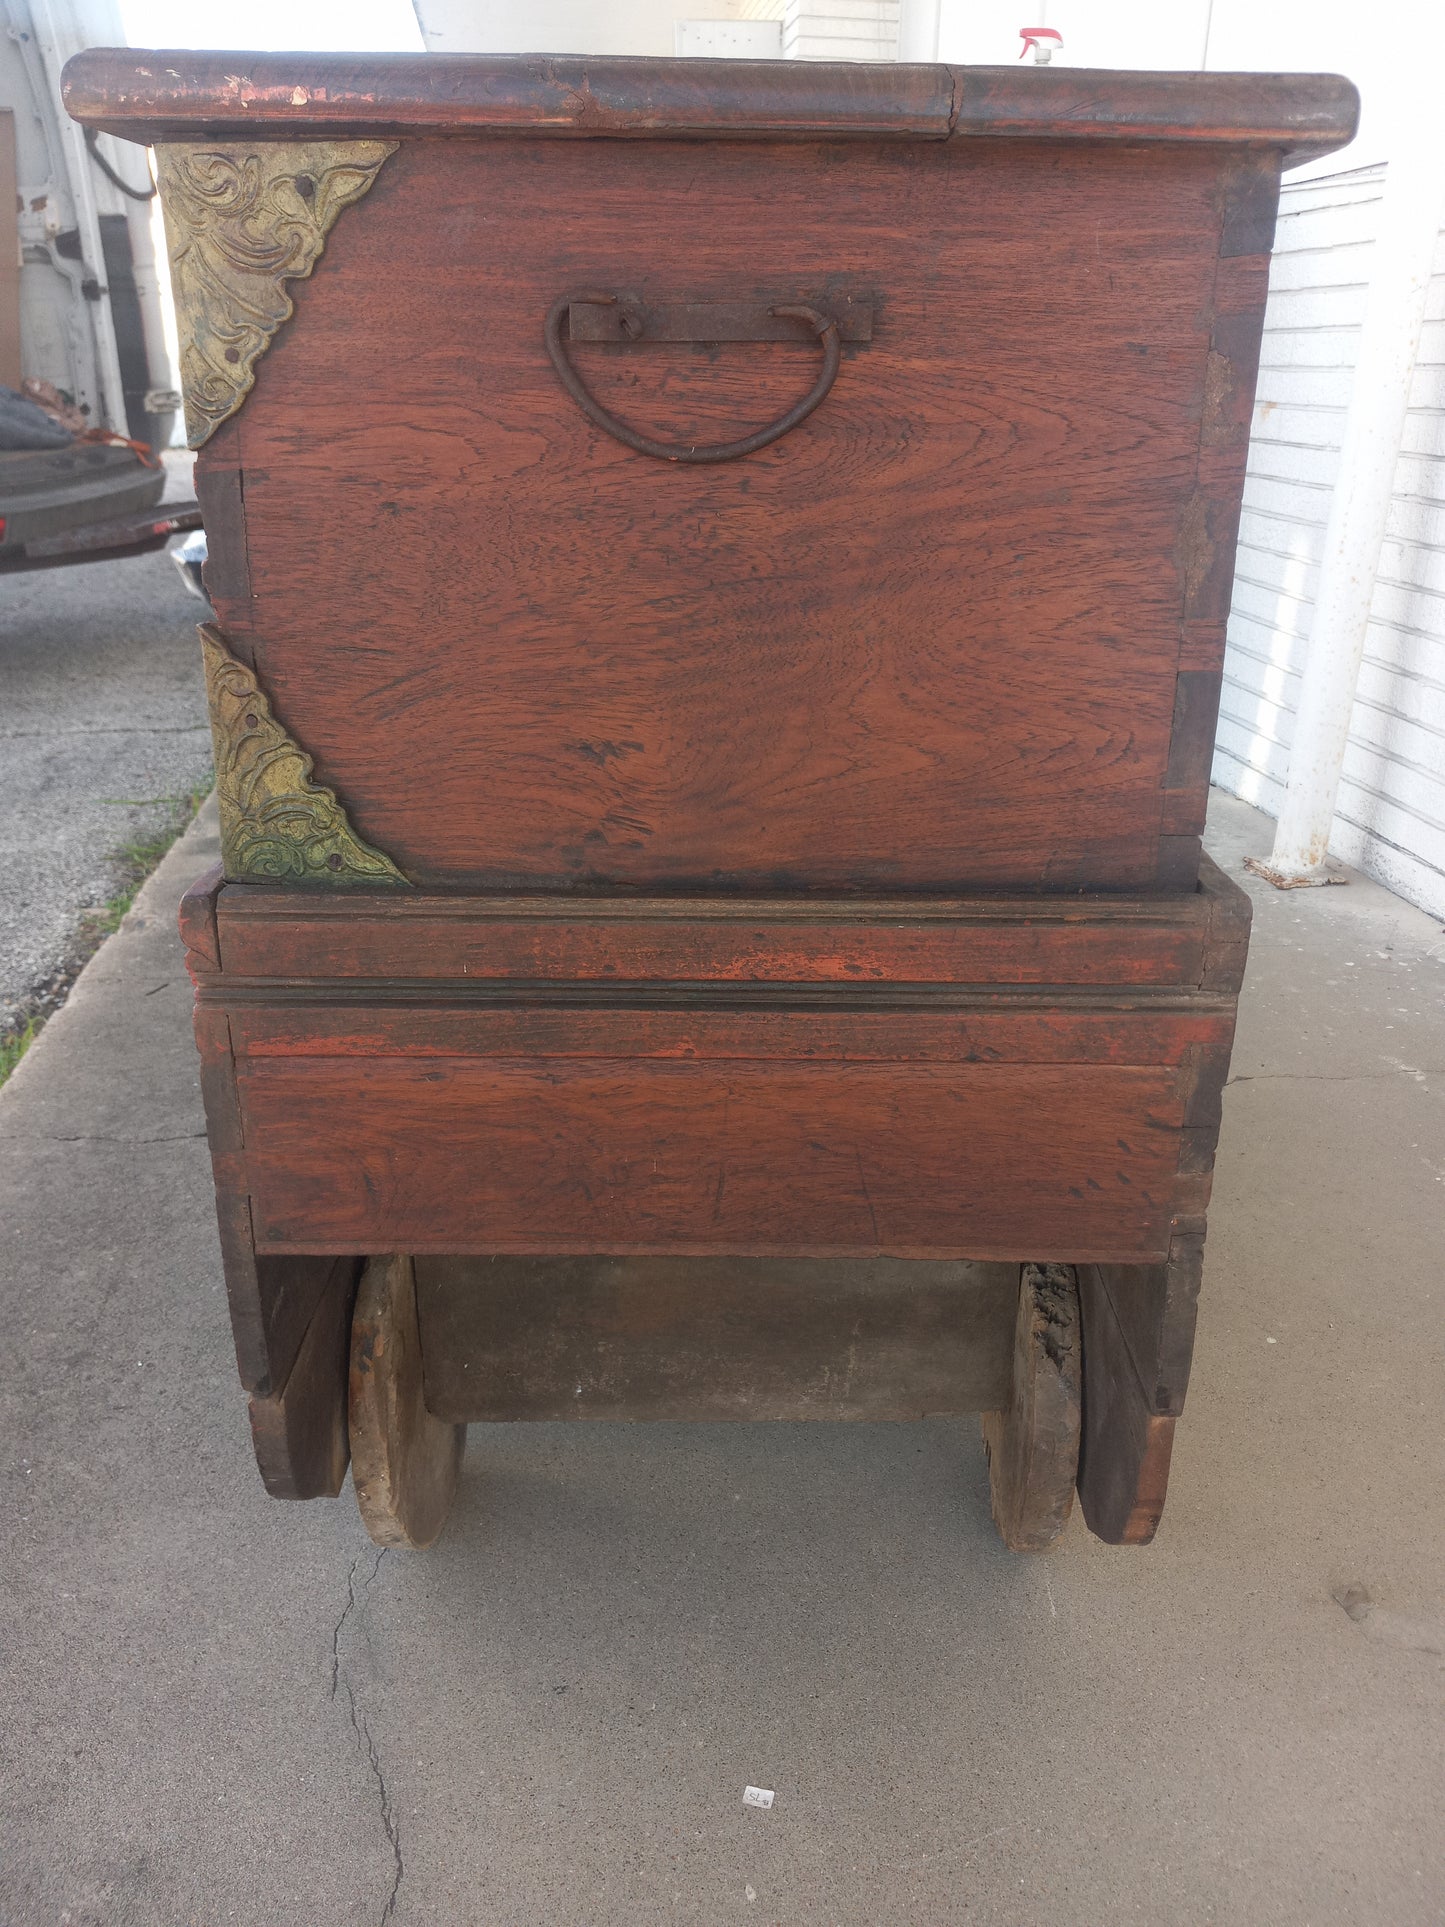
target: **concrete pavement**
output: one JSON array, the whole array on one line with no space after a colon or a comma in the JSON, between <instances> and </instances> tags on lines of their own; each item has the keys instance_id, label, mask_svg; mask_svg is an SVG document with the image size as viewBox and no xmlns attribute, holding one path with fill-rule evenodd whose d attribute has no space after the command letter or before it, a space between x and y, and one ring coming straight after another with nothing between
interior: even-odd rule
<instances>
[{"instance_id":1,"label":"concrete pavement","mask_svg":"<svg viewBox=\"0 0 1445 1927\"><path fill-rule=\"evenodd\" d=\"M154 836L170 825L173 799L183 797L206 779L211 752L196 630L205 606L186 592L168 554L155 554L0 577L0 1032L30 991L63 961L73 944L80 910L105 902L115 889L114 851L126 842ZM191 494L192 455L178 450L167 455L167 500Z\"/></svg>"},{"instance_id":2,"label":"concrete pavement","mask_svg":"<svg viewBox=\"0 0 1445 1927\"><path fill-rule=\"evenodd\" d=\"M455 1518L431 1555L380 1554L363 1536L351 1498L295 1507L267 1500L254 1473L228 1334L173 904L214 848L210 812L173 852L0 1096L0 1292L8 1344L0 1394L5 1524L0 1589L0 1919L6 1927L343 1927L387 1921L441 1927L636 1927L636 1923L1240 1923L1433 1923L1445 1916L1445 1623L1441 1253L1445 1246L1445 933L1373 884L1279 896L1256 884L1256 935L1220 1155L1195 1373L1160 1538L1145 1552L1100 1547L1074 1519L1053 1555L1011 1558L988 1525L984 1461L974 1425L473 1428ZM1246 807L1217 797L1213 843L1232 875L1270 827ZM769 1813L742 1807L747 1783L777 1790Z\"/></svg>"}]
</instances>

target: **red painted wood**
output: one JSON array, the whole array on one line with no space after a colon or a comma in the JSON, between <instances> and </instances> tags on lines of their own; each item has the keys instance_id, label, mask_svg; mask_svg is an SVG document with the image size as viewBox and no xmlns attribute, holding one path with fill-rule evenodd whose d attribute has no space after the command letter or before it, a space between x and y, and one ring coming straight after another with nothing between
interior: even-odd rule
<instances>
[{"instance_id":1,"label":"red painted wood","mask_svg":"<svg viewBox=\"0 0 1445 1927\"><path fill-rule=\"evenodd\" d=\"M438 1065L390 1060L251 1060L239 1080L258 1251L732 1252L773 1255L1007 1258L1022 1249L1138 1262L1166 1255L1182 1102L1178 1077L1168 1069L950 1064L467 1060Z\"/></svg>"},{"instance_id":2,"label":"red painted wood","mask_svg":"<svg viewBox=\"0 0 1445 1927\"><path fill-rule=\"evenodd\" d=\"M1198 852L1280 155L1349 132L1350 90L1341 83L686 63L345 60L97 56L72 69L72 98L94 124L204 133L235 145L321 133L405 135L363 202L340 218L242 407L200 454L213 598L228 640L357 825L417 886L390 896L207 886L185 908L236 1342L275 1490L327 1490L339 1477L333 1291L359 1253L1061 1261L1085 1278L1084 1514L1105 1537L1145 1538L1162 1503L1169 1436L1187 1378L1204 1211L1248 923L1239 896ZM556 298L591 286L659 303L868 301L875 320L816 413L768 449L724 466L653 462L591 424L556 380L541 325ZM663 440L728 441L774 417L815 379L815 344L570 344L574 365L605 409ZM795 1355L835 1356L840 1325Z\"/></svg>"},{"instance_id":3,"label":"red painted wood","mask_svg":"<svg viewBox=\"0 0 1445 1927\"><path fill-rule=\"evenodd\" d=\"M219 898L220 940L229 977L490 981L972 984L1197 985L1203 968L1207 902L1199 894L1162 906L1157 898L1112 906L1018 902L931 906L912 899L872 906L610 900L581 904L565 898L483 900L423 894L300 901L284 892L231 886Z\"/></svg>"},{"instance_id":4,"label":"red painted wood","mask_svg":"<svg viewBox=\"0 0 1445 1927\"><path fill-rule=\"evenodd\" d=\"M1030 147L860 147L838 168L825 149L509 142L405 145L329 239L325 272L296 287L297 314L266 355L237 426L248 555L247 646L277 711L368 836L418 882L496 888L606 883L673 890L1155 888L1187 574L1221 216L1214 154ZM740 289L800 297L842 279L879 302L873 341L849 348L834 394L802 428L746 461L685 471L628 451L589 425L557 382L539 336L547 304L568 285L609 284L707 298ZM574 350L601 400L658 433L712 438L767 419L811 380L815 352L800 344Z\"/></svg>"},{"instance_id":5,"label":"red painted wood","mask_svg":"<svg viewBox=\"0 0 1445 1927\"><path fill-rule=\"evenodd\" d=\"M1040 69L520 55L334 55L89 50L70 60L64 74L65 105L81 121L145 142L267 131L277 139L338 132L521 131L574 137L859 138L940 139L952 136L1248 143L1283 149L1291 165L1329 151L1353 135L1359 109L1357 90L1339 76L1112 72Z\"/></svg>"},{"instance_id":6,"label":"red painted wood","mask_svg":"<svg viewBox=\"0 0 1445 1927\"><path fill-rule=\"evenodd\" d=\"M1233 1022L1232 1006L1213 1000L1192 1007L1012 1008L1008 1004L922 1009L860 1008L857 1003L821 1011L802 1004L751 1008L657 1008L655 1003L613 1008L571 1004L538 1006L517 993L509 1004L418 1004L364 997L289 1001L280 987L260 1001L233 1004L230 1027L238 1058L560 1058L823 1061L844 1064L876 1061L1011 1064L1096 1064L1192 1067L1199 1055L1226 1052Z\"/></svg>"}]
</instances>

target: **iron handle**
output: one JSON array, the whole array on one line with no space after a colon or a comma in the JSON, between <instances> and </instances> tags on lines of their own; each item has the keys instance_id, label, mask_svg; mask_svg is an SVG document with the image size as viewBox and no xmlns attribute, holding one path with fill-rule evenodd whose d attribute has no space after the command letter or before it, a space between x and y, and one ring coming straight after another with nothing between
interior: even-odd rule
<instances>
[{"instance_id":1,"label":"iron handle","mask_svg":"<svg viewBox=\"0 0 1445 1927\"><path fill-rule=\"evenodd\" d=\"M620 307L623 332L634 340L641 336L641 326L617 294L609 292L565 293L553 302L546 319L545 336L547 349L560 382L589 420L635 451L671 462L694 464L717 463L747 455L771 444L807 418L827 396L839 372L841 352L837 321L806 304L777 304L767 311L774 317L797 319L811 328L823 350L823 363L819 376L807 394L769 425L737 440L712 444L671 443L641 434L601 405L588 389L568 356L562 334L563 320L574 305Z\"/></svg>"}]
</instances>

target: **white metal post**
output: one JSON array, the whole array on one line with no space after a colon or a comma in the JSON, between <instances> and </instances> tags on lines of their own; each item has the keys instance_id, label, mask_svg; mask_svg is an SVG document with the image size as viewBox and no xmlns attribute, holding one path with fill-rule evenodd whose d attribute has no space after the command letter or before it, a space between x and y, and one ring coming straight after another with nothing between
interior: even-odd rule
<instances>
[{"instance_id":1,"label":"white metal post","mask_svg":"<svg viewBox=\"0 0 1445 1927\"><path fill-rule=\"evenodd\" d=\"M1325 866L1372 599L1399 456L1435 249L1445 209L1445 120L1423 105L1417 119L1399 139L1388 167L1353 387L1345 425L1339 474L1333 494L1283 804L1270 857L1248 864L1282 889L1329 881Z\"/></svg>"},{"instance_id":2,"label":"white metal post","mask_svg":"<svg viewBox=\"0 0 1445 1927\"><path fill-rule=\"evenodd\" d=\"M900 0L898 51L898 61L932 63L938 60L941 0Z\"/></svg>"}]
</instances>

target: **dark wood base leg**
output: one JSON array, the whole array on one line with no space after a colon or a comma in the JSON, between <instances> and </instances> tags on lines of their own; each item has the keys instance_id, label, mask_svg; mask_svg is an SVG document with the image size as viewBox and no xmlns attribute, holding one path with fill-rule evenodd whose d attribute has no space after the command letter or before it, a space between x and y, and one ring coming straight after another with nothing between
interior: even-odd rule
<instances>
[{"instance_id":1,"label":"dark wood base leg","mask_svg":"<svg viewBox=\"0 0 1445 1927\"><path fill-rule=\"evenodd\" d=\"M280 1391L251 1394L249 1409L255 1453L268 1492L274 1497L302 1499L336 1495L341 1489L348 1463L347 1378L353 1302L360 1265L355 1258L298 1261L324 1268L324 1280Z\"/></svg>"},{"instance_id":2,"label":"dark wood base leg","mask_svg":"<svg viewBox=\"0 0 1445 1927\"><path fill-rule=\"evenodd\" d=\"M362 1518L373 1541L383 1546L419 1549L432 1545L440 1533L454 1498L467 1426L436 1419L425 1406L413 1263L408 1256L395 1255L368 1259L359 1287L351 1325L349 1418L354 1486Z\"/></svg>"},{"instance_id":3,"label":"dark wood base leg","mask_svg":"<svg viewBox=\"0 0 1445 1927\"><path fill-rule=\"evenodd\" d=\"M1006 1409L984 1413L981 1423L989 1464L993 1519L1006 1546L1013 1551L1043 1550L1055 1541L1071 1510L1079 1460L1081 1404L1079 1307L1075 1273L1068 1265L1022 1266L1014 1345L1012 1395Z\"/></svg>"},{"instance_id":4,"label":"dark wood base leg","mask_svg":"<svg viewBox=\"0 0 1445 1927\"><path fill-rule=\"evenodd\" d=\"M1157 1386L1146 1387L1100 1267L1080 1267L1079 1287L1083 1321L1083 1432L1078 1480L1081 1508L1088 1527L1099 1538L1112 1544L1147 1544L1153 1538L1162 1513L1167 1486L1175 1422L1173 1414L1156 1409L1162 1400ZM1158 1273L1161 1286L1166 1267L1140 1267L1140 1291L1147 1290L1149 1273Z\"/></svg>"}]
</instances>

